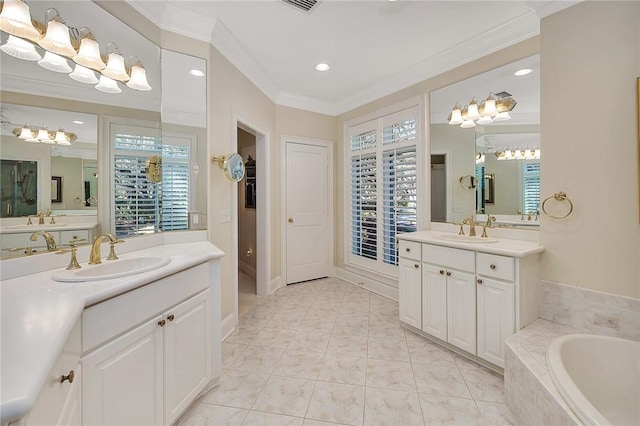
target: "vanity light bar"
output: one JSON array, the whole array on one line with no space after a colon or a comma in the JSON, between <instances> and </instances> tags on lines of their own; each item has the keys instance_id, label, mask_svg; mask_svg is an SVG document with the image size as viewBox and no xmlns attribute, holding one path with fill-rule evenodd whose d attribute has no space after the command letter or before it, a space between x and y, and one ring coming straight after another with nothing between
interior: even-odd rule
<instances>
[{"instance_id":1,"label":"vanity light bar","mask_svg":"<svg viewBox=\"0 0 640 426\"><path fill-rule=\"evenodd\" d=\"M137 91L148 91L153 90L148 82L145 69L137 57L131 57L127 67L124 57L113 43L107 44L107 50L113 45L114 51L109 53L106 64L99 50L99 45L88 27L69 28L55 8L48 8L45 14L46 25L31 19L28 5L23 0L4 0L2 11L0 15L0 30L10 35L8 40L0 49L7 54L22 60L37 61L39 65L48 70L67 74L76 81L87 84L94 84L96 89L108 93L118 93L122 91L116 82L126 82L128 87ZM35 46L46 51L42 59ZM78 64L73 68L69 67L68 60ZM100 81L94 74L99 73ZM111 81L103 79L108 77Z\"/></svg>"},{"instance_id":2,"label":"vanity light bar","mask_svg":"<svg viewBox=\"0 0 640 426\"><path fill-rule=\"evenodd\" d=\"M51 144L68 145L77 140L77 135L73 133L64 131L64 129L60 128L56 131L48 131L46 126L43 125L40 129L32 129L26 123L23 127L15 128L13 129L12 133L20 139L26 142Z\"/></svg>"},{"instance_id":3,"label":"vanity light bar","mask_svg":"<svg viewBox=\"0 0 640 426\"><path fill-rule=\"evenodd\" d=\"M513 110L517 103L510 93L504 91L496 94L490 93L488 97L479 104L475 96L469 103L462 108L457 102L448 117L447 120L450 125L458 125L462 128L472 128L479 124L484 125L489 124L495 121L503 121L511 119L509 112Z\"/></svg>"}]
</instances>

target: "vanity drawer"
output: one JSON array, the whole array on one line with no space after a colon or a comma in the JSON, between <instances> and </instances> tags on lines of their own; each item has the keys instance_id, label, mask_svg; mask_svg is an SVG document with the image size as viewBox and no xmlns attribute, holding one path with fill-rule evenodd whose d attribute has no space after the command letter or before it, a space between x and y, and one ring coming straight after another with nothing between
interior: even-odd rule
<instances>
[{"instance_id":1,"label":"vanity drawer","mask_svg":"<svg viewBox=\"0 0 640 426\"><path fill-rule=\"evenodd\" d=\"M421 243L401 240L399 242L399 256L403 258L420 261L421 259Z\"/></svg>"},{"instance_id":2,"label":"vanity drawer","mask_svg":"<svg viewBox=\"0 0 640 426\"><path fill-rule=\"evenodd\" d=\"M482 253L477 253L477 271L479 275L495 278L508 281L513 281L515 278L515 262L514 258L504 256Z\"/></svg>"},{"instance_id":3,"label":"vanity drawer","mask_svg":"<svg viewBox=\"0 0 640 426\"><path fill-rule=\"evenodd\" d=\"M475 252L471 251L446 247L426 244L423 244L422 249L422 261L427 263L444 266L450 268L474 273L475 269Z\"/></svg>"},{"instance_id":4,"label":"vanity drawer","mask_svg":"<svg viewBox=\"0 0 640 426\"><path fill-rule=\"evenodd\" d=\"M85 309L82 315L82 350L86 352L134 327L195 294L209 287L209 266L207 262L166 277Z\"/></svg>"}]
</instances>

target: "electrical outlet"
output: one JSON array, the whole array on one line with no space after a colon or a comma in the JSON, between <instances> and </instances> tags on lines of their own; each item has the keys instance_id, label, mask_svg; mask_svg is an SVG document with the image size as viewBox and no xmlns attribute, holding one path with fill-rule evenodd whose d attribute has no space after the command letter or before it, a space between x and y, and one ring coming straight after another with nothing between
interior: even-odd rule
<instances>
[{"instance_id":1,"label":"electrical outlet","mask_svg":"<svg viewBox=\"0 0 640 426\"><path fill-rule=\"evenodd\" d=\"M454 212L457 213L464 213L464 206L460 205L456 205L454 208Z\"/></svg>"},{"instance_id":2,"label":"electrical outlet","mask_svg":"<svg viewBox=\"0 0 640 426\"><path fill-rule=\"evenodd\" d=\"M221 209L220 212L220 223L226 223L231 222L231 214L229 209Z\"/></svg>"}]
</instances>

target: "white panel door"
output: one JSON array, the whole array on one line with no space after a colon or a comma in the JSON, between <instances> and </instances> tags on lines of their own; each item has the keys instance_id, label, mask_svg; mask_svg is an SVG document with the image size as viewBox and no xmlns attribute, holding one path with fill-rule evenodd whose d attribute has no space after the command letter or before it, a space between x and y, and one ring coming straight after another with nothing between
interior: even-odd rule
<instances>
[{"instance_id":1,"label":"white panel door","mask_svg":"<svg viewBox=\"0 0 640 426\"><path fill-rule=\"evenodd\" d=\"M286 242L286 278L287 284L328 276L330 271L329 247L330 235L333 231L329 227L328 207L329 203L328 151L327 147L298 143L286 142L286 200L287 208L286 215L287 219Z\"/></svg>"},{"instance_id":2,"label":"white panel door","mask_svg":"<svg viewBox=\"0 0 640 426\"><path fill-rule=\"evenodd\" d=\"M82 361L83 372L82 393L83 410L83 425L146 425L157 426L163 424L163 336L162 327L157 323L163 318L159 316L89 354Z\"/></svg>"},{"instance_id":3,"label":"white panel door","mask_svg":"<svg viewBox=\"0 0 640 426\"><path fill-rule=\"evenodd\" d=\"M422 289L422 330L427 333L432 335L445 341L447 340L447 284L445 268L427 264L423 264Z\"/></svg>"},{"instance_id":4,"label":"white panel door","mask_svg":"<svg viewBox=\"0 0 640 426\"><path fill-rule=\"evenodd\" d=\"M476 354L476 289L475 276L471 274L454 271L448 272L447 281L447 306L448 342L472 354Z\"/></svg>"},{"instance_id":5,"label":"white panel door","mask_svg":"<svg viewBox=\"0 0 640 426\"><path fill-rule=\"evenodd\" d=\"M481 277L478 281L477 291L478 321L478 356L504 368L504 340L515 332L515 306L514 285Z\"/></svg>"},{"instance_id":6,"label":"white panel door","mask_svg":"<svg viewBox=\"0 0 640 426\"><path fill-rule=\"evenodd\" d=\"M211 377L211 312L209 300L209 290L191 298L167 312L164 338L165 352L165 424L170 424L183 412L207 384Z\"/></svg>"},{"instance_id":7,"label":"white panel door","mask_svg":"<svg viewBox=\"0 0 640 426\"><path fill-rule=\"evenodd\" d=\"M421 266L419 261L400 258L399 265L399 316L400 320L414 327L420 329L422 324L422 287Z\"/></svg>"}]
</instances>

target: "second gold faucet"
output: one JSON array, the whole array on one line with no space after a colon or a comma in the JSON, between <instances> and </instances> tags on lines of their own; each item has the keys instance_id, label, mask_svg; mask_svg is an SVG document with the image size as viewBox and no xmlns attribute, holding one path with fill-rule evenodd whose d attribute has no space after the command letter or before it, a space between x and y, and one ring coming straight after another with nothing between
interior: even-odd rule
<instances>
[{"instance_id":1,"label":"second gold faucet","mask_svg":"<svg viewBox=\"0 0 640 426\"><path fill-rule=\"evenodd\" d=\"M101 234L94 239L91 249L90 255L89 264L101 264L101 244L104 238L108 238L110 245L110 252L106 259L107 260L114 260L119 259L115 253L114 246L117 243L121 243L125 240L118 240L114 235L109 233L104 233L106 234Z\"/></svg>"}]
</instances>

